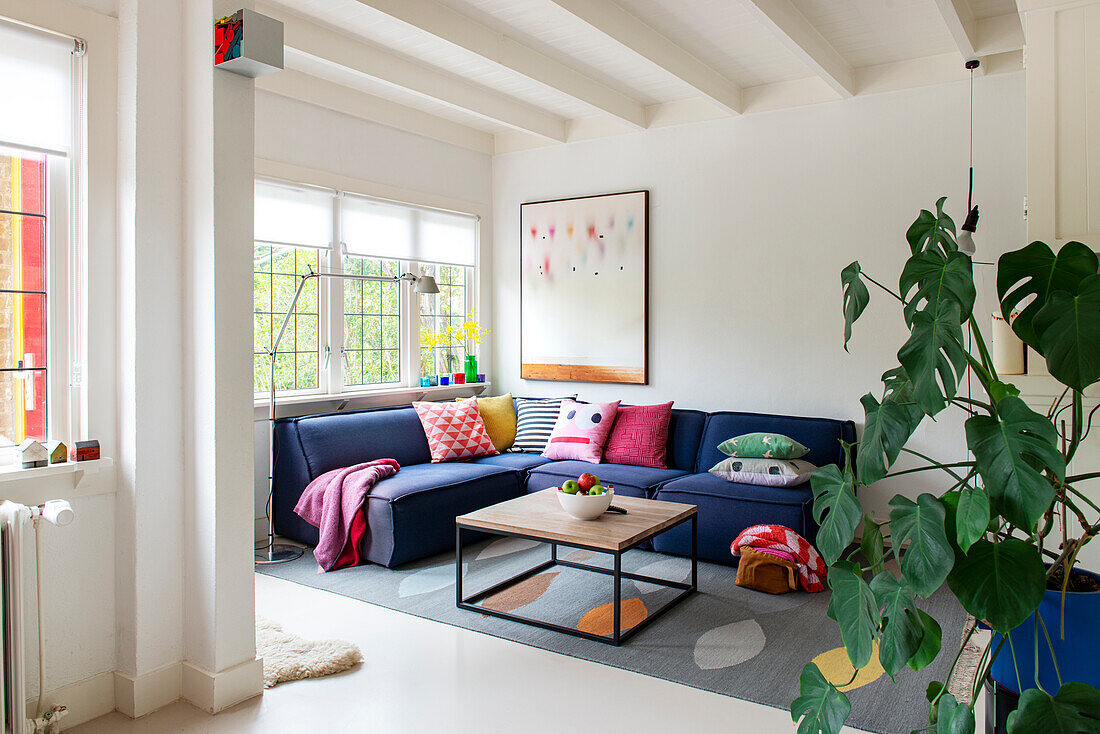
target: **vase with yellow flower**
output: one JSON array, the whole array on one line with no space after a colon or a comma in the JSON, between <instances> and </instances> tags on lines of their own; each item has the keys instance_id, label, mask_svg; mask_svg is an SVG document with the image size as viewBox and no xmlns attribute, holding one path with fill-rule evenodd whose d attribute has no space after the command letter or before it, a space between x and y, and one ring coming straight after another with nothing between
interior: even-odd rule
<instances>
[{"instance_id":1,"label":"vase with yellow flower","mask_svg":"<svg viewBox=\"0 0 1100 734\"><path fill-rule=\"evenodd\" d=\"M448 327L448 332L452 341L460 345L465 353L464 372L455 374L456 380L461 373L463 380L467 383L477 383L478 368L476 352L477 346L481 344L488 331L480 326L477 321L465 321L459 326Z\"/></svg>"}]
</instances>

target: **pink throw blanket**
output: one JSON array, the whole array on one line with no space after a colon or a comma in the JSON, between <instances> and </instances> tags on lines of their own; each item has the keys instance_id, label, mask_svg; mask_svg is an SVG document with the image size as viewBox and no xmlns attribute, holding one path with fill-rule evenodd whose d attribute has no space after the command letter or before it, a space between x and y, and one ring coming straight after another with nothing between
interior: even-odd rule
<instances>
[{"instance_id":1,"label":"pink throw blanket","mask_svg":"<svg viewBox=\"0 0 1100 734\"><path fill-rule=\"evenodd\" d=\"M359 548L347 548L354 535L352 528L357 516L363 511L367 496L376 483L395 474L401 467L393 458L376 460L330 471L314 479L303 492L294 510L302 519L319 529L319 540L313 554L324 572L348 565L353 565L359 561Z\"/></svg>"}]
</instances>

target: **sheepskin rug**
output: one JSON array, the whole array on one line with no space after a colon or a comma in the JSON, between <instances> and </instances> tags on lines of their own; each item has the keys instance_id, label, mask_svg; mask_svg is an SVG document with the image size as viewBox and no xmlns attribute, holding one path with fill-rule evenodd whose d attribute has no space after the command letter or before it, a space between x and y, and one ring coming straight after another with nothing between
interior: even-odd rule
<instances>
[{"instance_id":1,"label":"sheepskin rug","mask_svg":"<svg viewBox=\"0 0 1100 734\"><path fill-rule=\"evenodd\" d=\"M257 634L256 638L257 656L263 659L264 688L270 688L282 682L327 676L347 670L362 661L362 655L357 645L339 640L307 640L297 635L284 631L278 624L257 614L256 623Z\"/></svg>"}]
</instances>

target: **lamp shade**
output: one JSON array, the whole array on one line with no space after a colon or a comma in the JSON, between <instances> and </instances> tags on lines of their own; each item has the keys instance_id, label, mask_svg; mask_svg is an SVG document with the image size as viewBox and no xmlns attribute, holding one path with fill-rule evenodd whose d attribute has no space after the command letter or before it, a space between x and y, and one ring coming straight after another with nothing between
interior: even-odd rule
<instances>
[{"instance_id":1,"label":"lamp shade","mask_svg":"<svg viewBox=\"0 0 1100 734\"><path fill-rule=\"evenodd\" d=\"M427 294L436 294L440 292L434 277L429 275L421 275L416 281L415 287L414 289L416 293Z\"/></svg>"}]
</instances>

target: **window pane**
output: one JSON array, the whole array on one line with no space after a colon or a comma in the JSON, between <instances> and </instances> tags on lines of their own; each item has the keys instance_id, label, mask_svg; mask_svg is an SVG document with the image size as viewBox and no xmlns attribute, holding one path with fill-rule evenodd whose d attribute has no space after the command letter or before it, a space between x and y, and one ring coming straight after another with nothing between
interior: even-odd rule
<instances>
[{"instance_id":1,"label":"window pane","mask_svg":"<svg viewBox=\"0 0 1100 734\"><path fill-rule=\"evenodd\" d=\"M344 287L344 343L345 365L343 382L345 386L360 386L400 382L400 284L377 281L346 281L355 287ZM358 274L388 276L399 272L399 261L344 256L344 272Z\"/></svg>"},{"instance_id":2,"label":"window pane","mask_svg":"<svg viewBox=\"0 0 1100 734\"><path fill-rule=\"evenodd\" d=\"M257 244L254 253L254 388L258 393L270 390L270 358L267 354L290 306L300 281L294 274L319 269L320 255L318 250L310 248L279 247ZM280 391L317 389L319 385L319 303L317 279L306 281L279 345L275 366L276 370L275 388Z\"/></svg>"},{"instance_id":3,"label":"window pane","mask_svg":"<svg viewBox=\"0 0 1100 734\"><path fill-rule=\"evenodd\" d=\"M0 372L0 446L4 447L20 444L26 437L42 441L47 440L47 404L46 373L44 369L24 372Z\"/></svg>"},{"instance_id":4,"label":"window pane","mask_svg":"<svg viewBox=\"0 0 1100 734\"><path fill-rule=\"evenodd\" d=\"M440 294L420 296L421 328L421 345L429 345L429 339L434 335L444 335L444 339L433 350L421 349L421 374L448 374L463 371L465 352L462 346L445 337L449 328L456 329L473 316L467 308L466 285L467 275L472 268L458 266L431 264L420 264L419 272L435 277L440 290Z\"/></svg>"}]
</instances>

